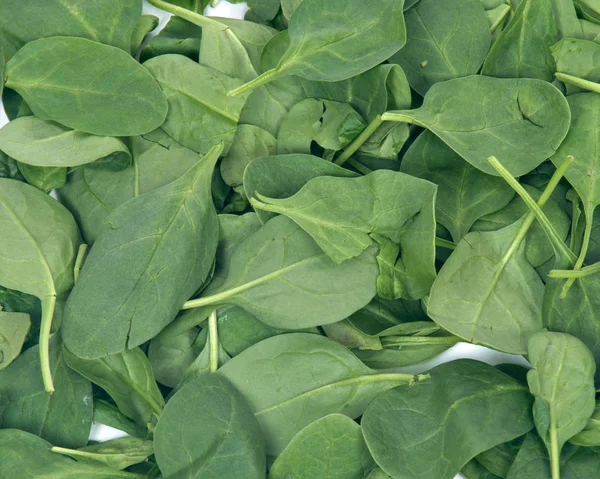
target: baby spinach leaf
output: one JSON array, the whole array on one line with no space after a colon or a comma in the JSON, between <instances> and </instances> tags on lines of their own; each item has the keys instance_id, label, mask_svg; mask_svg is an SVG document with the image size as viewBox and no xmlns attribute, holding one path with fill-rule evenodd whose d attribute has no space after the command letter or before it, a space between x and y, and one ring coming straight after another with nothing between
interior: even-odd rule
<instances>
[{"instance_id":1,"label":"baby spinach leaf","mask_svg":"<svg viewBox=\"0 0 600 479\"><path fill-rule=\"evenodd\" d=\"M544 0L522 0L509 23L494 42L485 60L482 70L483 75L506 78L535 78L551 82L553 79L555 66L550 47L558 40L558 33L552 10L551 2Z\"/></svg>"},{"instance_id":2,"label":"baby spinach leaf","mask_svg":"<svg viewBox=\"0 0 600 479\"><path fill-rule=\"evenodd\" d=\"M111 402L98 398L94 398L94 422L97 423L106 425L122 431L134 437L145 438L148 436L148 430L145 424L143 427L138 425L119 411L118 407Z\"/></svg>"},{"instance_id":3,"label":"baby spinach leaf","mask_svg":"<svg viewBox=\"0 0 600 479\"><path fill-rule=\"evenodd\" d=\"M576 445L589 447L594 446L600 446L600 406L597 400L593 415L589 419L584 429L573 437L569 439L569 442Z\"/></svg>"},{"instance_id":4,"label":"baby spinach leaf","mask_svg":"<svg viewBox=\"0 0 600 479\"><path fill-rule=\"evenodd\" d=\"M470 76L437 84L427 93L422 107L415 110L393 111L383 114L383 120L413 123L428 129L475 167L489 174L499 175L487 162L488 156L493 155L516 177L529 172L555 153L567 133L570 121L570 112L566 100L557 88L546 82L535 79L501 79L482 76Z\"/></svg>"},{"instance_id":5,"label":"baby spinach leaf","mask_svg":"<svg viewBox=\"0 0 600 479\"><path fill-rule=\"evenodd\" d=\"M38 38L60 36L80 37L120 48L126 52L130 52L130 39L142 12L142 2L138 0L100 0L82 3L71 0L34 0L24 4L16 0L4 0L0 5L0 37L3 37L3 48L8 59L22 46Z\"/></svg>"},{"instance_id":6,"label":"baby spinach leaf","mask_svg":"<svg viewBox=\"0 0 600 479\"><path fill-rule=\"evenodd\" d=\"M490 30L485 12L479 0L420 0L405 12L407 39L406 45L390 58L391 62L400 64L407 74L411 87L424 96L433 84L444 81L477 73L486 58L491 42Z\"/></svg>"},{"instance_id":7,"label":"baby spinach leaf","mask_svg":"<svg viewBox=\"0 0 600 479\"><path fill-rule=\"evenodd\" d=\"M153 442L132 437L124 437L95 444L78 449L69 449L58 447L52 447L51 451L55 453L72 457L79 463L88 464L91 466L106 466L118 470L122 470L132 465L145 461L154 451Z\"/></svg>"},{"instance_id":8,"label":"baby spinach leaf","mask_svg":"<svg viewBox=\"0 0 600 479\"><path fill-rule=\"evenodd\" d=\"M11 251L10 256L0 255L0 285L38 297L42 303L42 314L40 336L40 363L45 387L49 391L53 391L52 378L49 361L48 345L57 296L69 290L73 284L73 269L76 253L80 240L78 228L72 216L65 208L52 198L31 186L12 179L0 179L0 223L3 233L0 237L0 250L4 252Z\"/></svg>"},{"instance_id":9,"label":"baby spinach leaf","mask_svg":"<svg viewBox=\"0 0 600 479\"><path fill-rule=\"evenodd\" d=\"M600 46L595 42L580 39L564 38L556 44L550 47L556 64L557 77L566 82L566 88L568 93L574 93L582 91L581 87L571 82L567 82L566 79L580 79L590 81L596 83L600 81L600 70L598 67L596 59L600 53Z\"/></svg>"},{"instance_id":10,"label":"baby spinach leaf","mask_svg":"<svg viewBox=\"0 0 600 479\"><path fill-rule=\"evenodd\" d=\"M436 221L449 230L454 241L458 242L470 229L477 219L501 209L508 204L514 195L512 188L500 178L483 173L466 162L432 133L426 131L419 136L404 155L401 165L401 172L427 180L438 185L436 200Z\"/></svg>"},{"instance_id":11,"label":"baby spinach leaf","mask_svg":"<svg viewBox=\"0 0 600 479\"><path fill-rule=\"evenodd\" d=\"M137 348L99 359L90 360L79 358L65 348L62 353L69 367L104 389L115 402L122 413L132 419L141 426L146 426L161 414L164 400L155 381L151 365L142 350Z\"/></svg>"},{"instance_id":12,"label":"baby spinach leaf","mask_svg":"<svg viewBox=\"0 0 600 479\"><path fill-rule=\"evenodd\" d=\"M24 46L6 65L6 85L20 93L39 119L55 121L71 128L95 135L118 136L130 136L148 133L161 125L165 120L168 105L163 93L148 71L122 50L81 38L61 37L52 37L33 41Z\"/></svg>"},{"instance_id":13,"label":"baby spinach leaf","mask_svg":"<svg viewBox=\"0 0 600 479\"><path fill-rule=\"evenodd\" d=\"M314 477L325 479L363 479L375 465L363 438L360 426L346 416L339 414L330 414L308 425L295 436L275 461L269 472L269 479L285 479L291 476L298 479Z\"/></svg>"},{"instance_id":14,"label":"baby spinach leaf","mask_svg":"<svg viewBox=\"0 0 600 479\"><path fill-rule=\"evenodd\" d=\"M97 136L64 127L57 123L39 119L33 116L19 118L10 122L0 129L0 149L17 161L31 165L50 167L74 167L94 162L98 160L118 165L122 169L127 167L131 161L131 154L123 142L119 138Z\"/></svg>"},{"instance_id":15,"label":"baby spinach leaf","mask_svg":"<svg viewBox=\"0 0 600 479\"><path fill-rule=\"evenodd\" d=\"M202 33L202 29L186 20L176 16L171 16L164 28L157 35L153 36L149 43L143 48L140 54L140 58L142 62L154 57L167 54L178 54L186 56L195 61L198 57L200 48Z\"/></svg>"},{"instance_id":16,"label":"baby spinach leaf","mask_svg":"<svg viewBox=\"0 0 600 479\"><path fill-rule=\"evenodd\" d=\"M271 198L288 198L300 191L302 187L312 179L321 176L342 177L349 178L358 176L356 173L314 156L302 154L291 154L289 155L280 155L257 158L248 165L244 173L244 190L248 198L256 198L258 193ZM263 223L275 216L275 213L258 209L256 213Z\"/></svg>"},{"instance_id":17,"label":"baby spinach leaf","mask_svg":"<svg viewBox=\"0 0 600 479\"><path fill-rule=\"evenodd\" d=\"M264 432L267 443L267 454L278 455L299 431L312 422L329 414L338 413L354 418L360 416L371 401L382 392L416 380L412 375L395 373L377 373L360 362L348 349L336 342L318 335L303 333L294 333L269 338L249 348L225 364L217 373L228 379L247 399Z\"/></svg>"},{"instance_id":18,"label":"baby spinach leaf","mask_svg":"<svg viewBox=\"0 0 600 479\"><path fill-rule=\"evenodd\" d=\"M511 440L528 432L533 426L530 410L531 406L531 397L524 386L491 366L477 361L463 359L440 365L430 371L431 380L399 387L381 394L366 409L361 422L366 443L377 464L386 472L394 477L420 477L453 478L466 463L478 454L498 444Z\"/></svg>"},{"instance_id":19,"label":"baby spinach leaf","mask_svg":"<svg viewBox=\"0 0 600 479\"><path fill-rule=\"evenodd\" d=\"M402 10L404 0L371 0L368 9L364 10L364 3L358 0L335 0L324 3L319 0L304 0L294 12L289 24L290 46L275 68L264 73L254 80L232 91L235 96L286 75L298 75L309 80L324 81L341 81L357 75L381 63L400 49L406 41L406 32Z\"/></svg>"},{"instance_id":20,"label":"baby spinach leaf","mask_svg":"<svg viewBox=\"0 0 600 479\"><path fill-rule=\"evenodd\" d=\"M580 340L565 333L549 332L541 332L529 337L528 356L533 368L527 375L529 387L535 399L533 411L537 431L547 448L550 456L553 477L558 477L557 473L560 469L560 452L565 442L584 429L595 408L595 396L594 377L596 366L592 354Z\"/></svg>"},{"instance_id":21,"label":"baby spinach leaf","mask_svg":"<svg viewBox=\"0 0 600 479\"><path fill-rule=\"evenodd\" d=\"M6 397L8 401L0 416L0 426L5 429L14 428L29 432L60 446L74 448L85 446L88 440L93 416L92 391L90 382L69 368L62 354L60 340L55 335L50 342L50 367L56 389L53 394L46 392L42 381L38 373L40 366L38 346L33 347L24 352L7 368L0 372L0 397Z\"/></svg>"},{"instance_id":22,"label":"baby spinach leaf","mask_svg":"<svg viewBox=\"0 0 600 479\"><path fill-rule=\"evenodd\" d=\"M51 452L52 444L30 433L13 429L0 430L0 449L3 453L3 459L0 463L0 476L5 477L12 477L22 479L38 479L48 477L55 479L144 479L141 475L117 470L103 466L83 464L66 457Z\"/></svg>"},{"instance_id":23,"label":"baby spinach leaf","mask_svg":"<svg viewBox=\"0 0 600 479\"><path fill-rule=\"evenodd\" d=\"M157 464L165 477L215 478L232 478L264 479L266 472L266 459L264 441L259 425L244 397L224 378L219 375L207 375L188 383L175 394L166 407L157 426L154 439ZM187 414L191 411L195 412L191 415Z\"/></svg>"},{"instance_id":24,"label":"baby spinach leaf","mask_svg":"<svg viewBox=\"0 0 600 479\"><path fill-rule=\"evenodd\" d=\"M61 167L44 167L31 165L24 163L18 163L18 167L19 171L25 179L27 183L44 192L44 193L48 193L55 189L63 187L65 184L67 176L67 168Z\"/></svg>"},{"instance_id":25,"label":"baby spinach leaf","mask_svg":"<svg viewBox=\"0 0 600 479\"><path fill-rule=\"evenodd\" d=\"M129 142L133 159L133 165L119 172L99 170L95 168L83 168L70 172L67 183L57 192L60 199L74 215L82 231L83 237L89 245L93 244L103 230L107 227L105 220L118 206L135 197L153 191L174 181L180 177L201 160L197 153L178 144L161 130L157 130L146 135L130 138Z\"/></svg>"},{"instance_id":26,"label":"baby spinach leaf","mask_svg":"<svg viewBox=\"0 0 600 479\"><path fill-rule=\"evenodd\" d=\"M515 459L524 441L525 435L508 442L496 446L476 456L475 460L493 474L497 476L505 478L507 476L511 466Z\"/></svg>"},{"instance_id":27,"label":"baby spinach leaf","mask_svg":"<svg viewBox=\"0 0 600 479\"><path fill-rule=\"evenodd\" d=\"M107 218L111 228L104 231L91 249L67 304L62 333L67 348L77 356L87 359L94 359L121 352L139 345L150 339L173 320L183 304L206 280L212 268L218 240L218 221L210 191L214 166L222 150L221 146L214 148L195 166L179 179L168 185L124 203Z\"/></svg>"},{"instance_id":28,"label":"baby spinach leaf","mask_svg":"<svg viewBox=\"0 0 600 479\"><path fill-rule=\"evenodd\" d=\"M22 348L31 326L31 321L28 314L11 312L4 312L0 307L0 371L9 366L21 353Z\"/></svg>"},{"instance_id":29,"label":"baby spinach leaf","mask_svg":"<svg viewBox=\"0 0 600 479\"><path fill-rule=\"evenodd\" d=\"M238 121L246 97L233 98L227 95L227 90L241 84L239 80L229 77L218 71L198 64L187 58L179 55L162 55L147 61L144 65L161 86L168 100L169 110L162 128L165 132L182 145L203 154L207 153L213 147L224 141L226 153L233 141Z\"/></svg>"},{"instance_id":30,"label":"baby spinach leaf","mask_svg":"<svg viewBox=\"0 0 600 479\"><path fill-rule=\"evenodd\" d=\"M137 54L147 35L157 27L159 23L158 17L151 15L142 15L138 20L131 35L130 48L131 55L135 58L137 58Z\"/></svg>"},{"instance_id":31,"label":"baby spinach leaf","mask_svg":"<svg viewBox=\"0 0 600 479\"><path fill-rule=\"evenodd\" d=\"M210 285L199 298L187 302L183 308L191 308L200 306L230 304L239 306L270 326L288 329L300 329L339 321L369 302L375 294L375 285L377 270L375 261L376 247L368 248L361 254L340 264L335 263L322 251L312 238L288 218L281 216L268 221L262 228L242 240L232 252L227 270L223 272L223 280ZM286 299L281 302L282 294Z\"/></svg>"},{"instance_id":32,"label":"baby spinach leaf","mask_svg":"<svg viewBox=\"0 0 600 479\"><path fill-rule=\"evenodd\" d=\"M334 261L339 263L356 256L373 244L374 235L380 236L399 246L403 255L397 260L398 250L393 251L392 263L400 272L388 300L400 297L408 299L419 299L429 291L435 274L434 263L434 239L435 223L433 211L436 187L429 182L396 172L381 170L359 178L339 178L324 176L311 179L296 195L283 199L269 198L257 193L258 200L250 199L255 208L283 214L289 217L310 234L317 243Z\"/></svg>"}]
</instances>

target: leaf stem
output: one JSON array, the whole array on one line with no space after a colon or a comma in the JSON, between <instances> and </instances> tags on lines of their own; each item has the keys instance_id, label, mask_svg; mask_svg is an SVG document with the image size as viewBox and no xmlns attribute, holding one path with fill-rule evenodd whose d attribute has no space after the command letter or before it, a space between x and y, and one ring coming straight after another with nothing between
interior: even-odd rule
<instances>
[{"instance_id":1,"label":"leaf stem","mask_svg":"<svg viewBox=\"0 0 600 479\"><path fill-rule=\"evenodd\" d=\"M210 314L208 323L209 333L209 369L210 373L214 373L217 371L219 364L219 350L218 327L218 320L217 311L216 309Z\"/></svg>"},{"instance_id":2,"label":"leaf stem","mask_svg":"<svg viewBox=\"0 0 600 479\"><path fill-rule=\"evenodd\" d=\"M556 78L564 83L570 84L589 91L600 93L600 84L574 76L567 74L558 72L554 74Z\"/></svg>"},{"instance_id":3,"label":"leaf stem","mask_svg":"<svg viewBox=\"0 0 600 479\"><path fill-rule=\"evenodd\" d=\"M516 192L523 200L540 224L553 245L557 253L559 253L572 264L576 261L576 257L560 237L546 216L541 209L551 196L568 167L573 163L573 156L568 156L558 167L539 199L537 203L533 199L522 186L500 163L496 158L492 156L488 160L491 165L505 180Z\"/></svg>"},{"instance_id":4,"label":"leaf stem","mask_svg":"<svg viewBox=\"0 0 600 479\"><path fill-rule=\"evenodd\" d=\"M551 450L550 452L551 466L551 471L552 479L560 479L560 449L559 451L557 432L555 421L551 417L550 422L550 432L549 430Z\"/></svg>"},{"instance_id":5,"label":"leaf stem","mask_svg":"<svg viewBox=\"0 0 600 479\"><path fill-rule=\"evenodd\" d=\"M457 248L457 244L451 241L443 239L444 238L435 237L435 242L436 246L444 248L453 250Z\"/></svg>"},{"instance_id":6,"label":"leaf stem","mask_svg":"<svg viewBox=\"0 0 600 479\"><path fill-rule=\"evenodd\" d=\"M503 23L506 18L506 17L511 11L511 6L506 4L504 4L502 12L497 18L495 22L490 26L490 33L494 33L497 28Z\"/></svg>"},{"instance_id":7,"label":"leaf stem","mask_svg":"<svg viewBox=\"0 0 600 479\"><path fill-rule=\"evenodd\" d=\"M585 213L585 218L586 222L585 227L583 241L579 255L573 269L575 271L581 270L589 247L591 237L594 208L586 204L584 207ZM566 298L569 290L575 281L576 277L572 277L564 284L559 297L562 299Z\"/></svg>"},{"instance_id":8,"label":"leaf stem","mask_svg":"<svg viewBox=\"0 0 600 479\"><path fill-rule=\"evenodd\" d=\"M350 144L344 150L341 154L334 162L336 164L340 166L344 164L372 135L379 127L383 122L382 115L377 115Z\"/></svg>"},{"instance_id":9,"label":"leaf stem","mask_svg":"<svg viewBox=\"0 0 600 479\"><path fill-rule=\"evenodd\" d=\"M211 18L178 6L166 2L162 0L148 0L152 5L175 15L203 28L210 28L221 31L229 29L229 26Z\"/></svg>"},{"instance_id":10,"label":"leaf stem","mask_svg":"<svg viewBox=\"0 0 600 479\"><path fill-rule=\"evenodd\" d=\"M52 393L54 392L54 388L51 369L49 351L49 344L53 317L56 304L56 296L54 295L43 297L42 302L42 314L41 319L39 343L40 363L44 387L47 392Z\"/></svg>"},{"instance_id":11,"label":"leaf stem","mask_svg":"<svg viewBox=\"0 0 600 479\"><path fill-rule=\"evenodd\" d=\"M244 93L252 91L257 88L276 79L277 78L282 75L281 70L275 68L265 72L256 78L228 92L228 96L237 96Z\"/></svg>"},{"instance_id":12,"label":"leaf stem","mask_svg":"<svg viewBox=\"0 0 600 479\"><path fill-rule=\"evenodd\" d=\"M365 175L372 173L373 171L355 159L353 158L348 158L347 163L359 172Z\"/></svg>"},{"instance_id":13,"label":"leaf stem","mask_svg":"<svg viewBox=\"0 0 600 479\"><path fill-rule=\"evenodd\" d=\"M391 111L385 112L382 116L382 121L389 121L401 123L406 123L413 124L418 126L425 127L423 124L417 121L412 117L403 113L400 111Z\"/></svg>"},{"instance_id":14,"label":"leaf stem","mask_svg":"<svg viewBox=\"0 0 600 479\"><path fill-rule=\"evenodd\" d=\"M550 271L548 276L552 278L581 278L589 276L600 273L600 262L582 268L578 270L567 270L555 269Z\"/></svg>"},{"instance_id":15,"label":"leaf stem","mask_svg":"<svg viewBox=\"0 0 600 479\"><path fill-rule=\"evenodd\" d=\"M73 271L74 275L74 283L76 283L78 279L80 272L82 266L84 262L88 248L88 244L83 243L79 247L75 262Z\"/></svg>"}]
</instances>

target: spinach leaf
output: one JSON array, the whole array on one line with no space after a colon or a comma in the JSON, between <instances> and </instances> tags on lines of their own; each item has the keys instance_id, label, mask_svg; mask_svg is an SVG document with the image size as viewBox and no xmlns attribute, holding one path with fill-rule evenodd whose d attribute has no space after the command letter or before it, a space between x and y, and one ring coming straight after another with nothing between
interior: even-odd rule
<instances>
[{"instance_id":1,"label":"spinach leaf","mask_svg":"<svg viewBox=\"0 0 600 479\"><path fill-rule=\"evenodd\" d=\"M242 240L232 252L227 270L223 272L222 279L216 278L198 299L189 301L184 305L185 309L203 306L229 304L240 306L263 322L270 326L288 329L300 329L339 321L369 302L375 294L377 267L375 261L376 247L368 248L361 254L340 264L335 263L324 253L311 237L288 218L281 216L268 221L262 228Z\"/></svg>"},{"instance_id":2,"label":"spinach leaf","mask_svg":"<svg viewBox=\"0 0 600 479\"><path fill-rule=\"evenodd\" d=\"M420 135L406 152L401 162L401 172L427 180L438 185L436 200L436 221L449 230L455 243L461 240L478 219L501 209L508 204L515 194L508 184L500 178L483 173L466 162L431 132L425 132Z\"/></svg>"},{"instance_id":3,"label":"spinach leaf","mask_svg":"<svg viewBox=\"0 0 600 479\"><path fill-rule=\"evenodd\" d=\"M195 166L179 179L168 185L124 203L107 218L111 228L104 231L91 249L80 275L79 279L68 299L62 332L66 347L77 356L87 359L94 359L121 352L139 345L150 339L174 319L181 306L206 280L211 270L218 241L218 221L210 192L214 166L222 150L221 146L214 148Z\"/></svg>"},{"instance_id":4,"label":"spinach leaf","mask_svg":"<svg viewBox=\"0 0 600 479\"><path fill-rule=\"evenodd\" d=\"M147 61L144 65L160 85L167 97L169 110L162 128L166 133L182 145L203 154L207 153L211 148L225 142L225 154L233 141L241 110L245 102L245 95L235 99L227 95L227 90L241 84L239 80L229 77L218 71L198 64L187 58L180 55L162 55Z\"/></svg>"},{"instance_id":5,"label":"spinach leaf","mask_svg":"<svg viewBox=\"0 0 600 479\"><path fill-rule=\"evenodd\" d=\"M140 54L140 58L142 62L161 55L170 54L177 54L186 56L194 61L198 58L202 35L202 29L186 20L176 16L172 16L162 30L150 40L150 41L142 50Z\"/></svg>"},{"instance_id":6,"label":"spinach leaf","mask_svg":"<svg viewBox=\"0 0 600 479\"><path fill-rule=\"evenodd\" d=\"M40 366L38 346L32 347L23 353L7 368L0 372L0 395L8 400L5 408L0 414L0 426L5 429L14 428L29 432L60 446L74 448L86 446L90 431L93 412L91 383L69 368L61 351L60 339L55 336L51 339L49 355L50 367L56 389L52 395L44 390L44 385L38 373Z\"/></svg>"},{"instance_id":7,"label":"spinach leaf","mask_svg":"<svg viewBox=\"0 0 600 479\"><path fill-rule=\"evenodd\" d=\"M377 464L386 472L394 477L420 477L453 478L468 461L480 453L498 444L511 440L528 432L533 426L530 410L531 398L525 387L507 375L484 363L463 359L440 365L430 371L431 379L411 385L405 385L378 395L366 410L361 422L366 443Z\"/></svg>"},{"instance_id":8,"label":"spinach leaf","mask_svg":"<svg viewBox=\"0 0 600 479\"><path fill-rule=\"evenodd\" d=\"M363 438L360 426L346 416L338 414L330 414L310 424L300 431L277 458L270 469L268 479L304 478L316 477L324 479L363 479L375 465Z\"/></svg>"},{"instance_id":9,"label":"spinach leaf","mask_svg":"<svg viewBox=\"0 0 600 479\"><path fill-rule=\"evenodd\" d=\"M143 427L138 425L119 411L118 407L112 403L103 399L95 398L94 401L94 422L118 429L134 437L145 439L148 435L148 430L145 424Z\"/></svg>"},{"instance_id":10,"label":"spinach leaf","mask_svg":"<svg viewBox=\"0 0 600 479\"><path fill-rule=\"evenodd\" d=\"M332 0L325 4L319 0L304 0L294 12L289 24L290 46L276 67L264 73L254 80L231 91L231 95L237 95L286 75L298 75L309 80L324 81L342 81L357 75L381 63L400 49L406 41L406 31L402 12L403 0L372 0L365 11L363 2L356 0Z\"/></svg>"},{"instance_id":11,"label":"spinach leaf","mask_svg":"<svg viewBox=\"0 0 600 479\"><path fill-rule=\"evenodd\" d=\"M595 408L595 398L594 375L596 367L592 354L580 340L565 333L549 332L541 332L529 337L528 356L533 368L527 375L529 387L535 399L533 411L537 431L547 448L550 456L552 473L553 477L560 477L560 453L565 442L584 429Z\"/></svg>"},{"instance_id":12,"label":"spinach leaf","mask_svg":"<svg viewBox=\"0 0 600 479\"><path fill-rule=\"evenodd\" d=\"M88 464L91 466L106 466L118 470L122 470L132 465L145 461L154 451L153 442L132 437L126 437L115 439L77 449L69 449L58 447L52 447L51 451L58 454L69 456L81 463Z\"/></svg>"},{"instance_id":13,"label":"spinach leaf","mask_svg":"<svg viewBox=\"0 0 600 479\"><path fill-rule=\"evenodd\" d=\"M233 478L264 479L266 472L266 459L264 441L259 425L244 397L224 378L219 375L205 375L181 388L168 403L157 426L154 440L157 463L164 477L216 478ZM188 415L191 410L194 414Z\"/></svg>"},{"instance_id":14,"label":"spinach leaf","mask_svg":"<svg viewBox=\"0 0 600 479\"><path fill-rule=\"evenodd\" d=\"M80 37L120 48L126 52L130 52L130 42L133 32L142 12L142 2L138 0L100 0L82 3L71 0L33 0L25 4L17 0L4 0L0 5L0 35L3 39L3 49L8 59L20 48L27 43L42 37L66 36Z\"/></svg>"},{"instance_id":15,"label":"spinach leaf","mask_svg":"<svg viewBox=\"0 0 600 479\"><path fill-rule=\"evenodd\" d=\"M482 76L470 76L437 84L427 93L422 107L415 110L391 111L383 115L384 120L413 123L428 129L475 167L489 174L499 175L486 160L493 154L515 177L529 172L555 153L567 133L570 121L570 112L566 100L557 88L546 82L535 79L501 79Z\"/></svg>"},{"instance_id":16,"label":"spinach leaf","mask_svg":"<svg viewBox=\"0 0 600 479\"><path fill-rule=\"evenodd\" d=\"M142 44L145 40L150 32L154 30L159 25L159 19L153 15L142 15L138 20L132 34L130 45L130 49L131 55L135 58L137 58L137 54Z\"/></svg>"},{"instance_id":17,"label":"spinach leaf","mask_svg":"<svg viewBox=\"0 0 600 479\"><path fill-rule=\"evenodd\" d=\"M67 178L67 168L61 167L44 167L26 164L27 163L17 163L19 171L25 179L27 183L44 192L44 193L48 193L57 188L60 188L64 186Z\"/></svg>"},{"instance_id":18,"label":"spinach leaf","mask_svg":"<svg viewBox=\"0 0 600 479\"><path fill-rule=\"evenodd\" d=\"M600 446L600 407L597 400L593 415L589 419L584 429L569 440L569 442L576 445L589 447L594 446Z\"/></svg>"},{"instance_id":19,"label":"spinach leaf","mask_svg":"<svg viewBox=\"0 0 600 479\"><path fill-rule=\"evenodd\" d=\"M318 335L303 333L294 333L272 337L254 345L232 359L216 372L225 377L246 397L263 430L267 443L267 454L278 455L301 429L316 420L333 413L339 413L354 418L360 416L370 402L382 392L402 384L415 382L418 378L408 374L390 373L378 373L362 364L352 353L339 343Z\"/></svg>"},{"instance_id":20,"label":"spinach leaf","mask_svg":"<svg viewBox=\"0 0 600 479\"><path fill-rule=\"evenodd\" d=\"M317 243L334 261L339 263L360 254L381 237L400 247L402 254L400 258L396 249L391 260L398 272L390 292L386 296L389 300L401 297L408 299L418 299L427 294L435 277L434 260L434 239L435 223L434 216L435 186L429 182L396 172L381 170L359 178L337 178L324 176L311 179L296 195L283 199L269 198L257 193L259 200L252 199L251 202L255 208L283 214L289 217L310 234Z\"/></svg>"},{"instance_id":21,"label":"spinach leaf","mask_svg":"<svg viewBox=\"0 0 600 479\"><path fill-rule=\"evenodd\" d=\"M138 348L133 349L101 359L90 360L79 358L65 348L62 353L69 367L99 386L103 388L116 403L120 412L132 419L139 425L146 426L161 414L164 401L163 397L155 381L151 365L142 350Z\"/></svg>"},{"instance_id":22,"label":"spinach leaf","mask_svg":"<svg viewBox=\"0 0 600 479\"><path fill-rule=\"evenodd\" d=\"M0 237L0 251L12 251L10 256L0 255L0 285L38 297L42 304L42 314L40 334L40 364L45 387L49 392L53 391L52 377L50 369L48 347L57 296L69 290L73 284L73 269L76 252L80 242L79 231L71 214L55 200L31 186L12 179L0 179L0 223L3 233Z\"/></svg>"},{"instance_id":23,"label":"spinach leaf","mask_svg":"<svg viewBox=\"0 0 600 479\"><path fill-rule=\"evenodd\" d=\"M582 91L586 87L580 84L580 80L585 80L596 83L600 81L600 70L598 69L596 59L600 53L600 46L595 42L578 39L565 38L560 41L551 47L552 54L556 63L556 77L564 82L568 93L574 93Z\"/></svg>"},{"instance_id":24,"label":"spinach leaf","mask_svg":"<svg viewBox=\"0 0 600 479\"><path fill-rule=\"evenodd\" d=\"M69 479L73 478L82 479L143 479L140 475L123 471L119 471L103 466L83 464L66 457L51 452L52 444L30 433L13 429L0 430L0 448L3 452L3 459L0 463L0 474L4 477L11 477L23 479L37 479L47 477L54 479Z\"/></svg>"},{"instance_id":25,"label":"spinach leaf","mask_svg":"<svg viewBox=\"0 0 600 479\"><path fill-rule=\"evenodd\" d=\"M28 314L23 313L5 312L0 307L0 371L7 367L20 355L31 326L31 321Z\"/></svg>"},{"instance_id":26,"label":"spinach leaf","mask_svg":"<svg viewBox=\"0 0 600 479\"><path fill-rule=\"evenodd\" d=\"M411 87L423 96L436 83L460 77L476 74L483 63L490 47L491 39L490 30L485 12L479 0L420 0L405 12L407 39L406 45L391 57L390 61L400 64L407 74Z\"/></svg>"},{"instance_id":27,"label":"spinach leaf","mask_svg":"<svg viewBox=\"0 0 600 479\"><path fill-rule=\"evenodd\" d=\"M126 168L131 162L131 155L125 144L119 138L105 137L100 137L64 127L57 123L39 119L33 116L19 118L10 122L0 129L0 149L19 162L37 166L52 167L74 167L98 161L114 165L118 165L120 169Z\"/></svg>"},{"instance_id":28,"label":"spinach leaf","mask_svg":"<svg viewBox=\"0 0 600 479\"><path fill-rule=\"evenodd\" d=\"M148 71L122 50L81 38L63 37L52 37L33 41L24 46L6 65L6 85L20 93L39 119L55 121L71 128L95 135L118 136L131 136L147 133L162 125L167 114L167 102L161 90Z\"/></svg>"}]
</instances>

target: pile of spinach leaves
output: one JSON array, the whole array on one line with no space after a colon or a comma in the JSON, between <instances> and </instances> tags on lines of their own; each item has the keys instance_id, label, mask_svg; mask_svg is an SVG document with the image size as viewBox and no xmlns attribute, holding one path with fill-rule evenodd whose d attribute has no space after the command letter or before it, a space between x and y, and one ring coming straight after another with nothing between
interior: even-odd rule
<instances>
[{"instance_id":1,"label":"pile of spinach leaves","mask_svg":"<svg viewBox=\"0 0 600 479\"><path fill-rule=\"evenodd\" d=\"M562 479L600 477L600 373L600 77L600 4L593 0L249 0L245 21L202 15L210 0L148 0L173 16L157 33L158 18L142 14L142 0L0 0L0 94L9 122L0 129L0 477L14 479L176 479L453 479ZM419 365L460 343L465 341L527 358L528 367L460 359L424 371ZM88 439L93 422L123 430L129 436L98 444Z\"/></svg>"}]
</instances>

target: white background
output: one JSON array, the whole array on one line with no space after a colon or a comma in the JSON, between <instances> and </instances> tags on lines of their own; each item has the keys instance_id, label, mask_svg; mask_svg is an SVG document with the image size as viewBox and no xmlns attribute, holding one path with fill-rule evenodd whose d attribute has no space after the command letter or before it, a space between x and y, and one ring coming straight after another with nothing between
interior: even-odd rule
<instances>
[{"instance_id":1,"label":"white background","mask_svg":"<svg viewBox=\"0 0 600 479\"><path fill-rule=\"evenodd\" d=\"M426 371L439 364L461 358L477 359L494 365L502 363L516 363L526 366L530 366L523 357L497 352L484 347L465 343L460 343L449 350L432 360L412 367L404 368L398 371L413 373L418 373ZM247 9L246 4L233 5L221 0L216 8L207 7L206 15L236 18L243 18ZM90 439L97 441L103 441L124 436L125 433L101 424L95 424L92 428ZM150 5L144 0L144 13L156 15L160 20L158 30L164 27L170 15ZM0 101L0 127L8 121Z\"/></svg>"}]
</instances>

